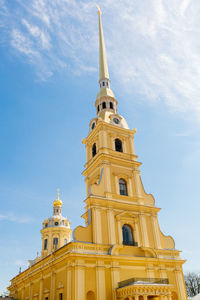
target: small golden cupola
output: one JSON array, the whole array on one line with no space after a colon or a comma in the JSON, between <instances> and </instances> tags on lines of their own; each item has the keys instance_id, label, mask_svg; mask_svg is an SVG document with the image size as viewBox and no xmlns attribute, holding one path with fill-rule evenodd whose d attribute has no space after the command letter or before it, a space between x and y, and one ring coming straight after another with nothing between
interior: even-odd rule
<instances>
[{"instance_id":1,"label":"small golden cupola","mask_svg":"<svg viewBox=\"0 0 200 300\"><path fill-rule=\"evenodd\" d=\"M54 251L63 246L71 241L71 235L72 231L70 227L71 224L67 218L62 216L62 201L59 197L59 189L57 189L57 198L53 203L53 216L47 219L43 222L43 227L41 231L42 237L42 250L41 252L42 258L50 254Z\"/></svg>"}]
</instances>

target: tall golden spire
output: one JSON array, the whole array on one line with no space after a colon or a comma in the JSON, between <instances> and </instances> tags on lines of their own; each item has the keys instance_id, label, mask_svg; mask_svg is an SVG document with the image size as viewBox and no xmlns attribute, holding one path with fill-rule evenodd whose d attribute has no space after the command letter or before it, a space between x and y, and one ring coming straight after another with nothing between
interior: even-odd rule
<instances>
[{"instance_id":1,"label":"tall golden spire","mask_svg":"<svg viewBox=\"0 0 200 300\"><path fill-rule=\"evenodd\" d=\"M102 25L101 16L101 11L99 6L97 5L98 10L99 22L99 81L101 81L104 79L108 79L109 81L109 76L108 69L106 53L104 38Z\"/></svg>"},{"instance_id":2,"label":"tall golden spire","mask_svg":"<svg viewBox=\"0 0 200 300\"><path fill-rule=\"evenodd\" d=\"M100 90L98 94L97 95L97 99L99 99L103 97L111 97L115 99L115 97L111 89L110 88L110 80L108 70L107 60L106 53L104 38L102 25L101 16L101 11L99 6L97 5L98 10L99 28L99 78Z\"/></svg>"}]
</instances>

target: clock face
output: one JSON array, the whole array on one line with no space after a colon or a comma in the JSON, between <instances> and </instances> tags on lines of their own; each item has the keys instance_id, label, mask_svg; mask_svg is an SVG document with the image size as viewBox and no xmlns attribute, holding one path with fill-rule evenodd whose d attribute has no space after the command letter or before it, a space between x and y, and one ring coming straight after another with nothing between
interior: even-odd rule
<instances>
[{"instance_id":1,"label":"clock face","mask_svg":"<svg viewBox=\"0 0 200 300\"><path fill-rule=\"evenodd\" d=\"M119 124L120 122L121 121L117 118L113 118L113 122L116 124Z\"/></svg>"},{"instance_id":2,"label":"clock face","mask_svg":"<svg viewBox=\"0 0 200 300\"><path fill-rule=\"evenodd\" d=\"M58 222L55 222L55 226L58 226Z\"/></svg>"}]
</instances>

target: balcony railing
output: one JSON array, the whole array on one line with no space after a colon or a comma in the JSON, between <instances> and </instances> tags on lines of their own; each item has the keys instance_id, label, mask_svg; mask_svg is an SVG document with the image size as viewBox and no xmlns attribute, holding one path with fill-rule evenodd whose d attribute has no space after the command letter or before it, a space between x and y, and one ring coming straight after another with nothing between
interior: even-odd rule
<instances>
[{"instance_id":1,"label":"balcony railing","mask_svg":"<svg viewBox=\"0 0 200 300\"><path fill-rule=\"evenodd\" d=\"M141 283L146 284L144 283L153 284L169 284L169 282L168 278L131 278L126 280L125 280L118 283L118 287L120 288L128 285L135 284L143 284Z\"/></svg>"}]
</instances>

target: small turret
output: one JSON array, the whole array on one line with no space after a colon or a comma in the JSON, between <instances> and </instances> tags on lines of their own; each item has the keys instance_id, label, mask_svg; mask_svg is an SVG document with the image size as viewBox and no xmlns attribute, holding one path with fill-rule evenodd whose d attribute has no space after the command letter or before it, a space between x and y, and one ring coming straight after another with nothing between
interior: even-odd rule
<instances>
[{"instance_id":1,"label":"small turret","mask_svg":"<svg viewBox=\"0 0 200 300\"><path fill-rule=\"evenodd\" d=\"M61 213L62 207L62 202L59 198L59 188L57 191L57 198L53 203L53 216L47 219L43 222L43 227L41 231L42 237L42 249L41 254L42 258L50 254L54 251L63 246L71 241L71 235L72 231L70 227L71 223L69 222L67 218L63 217Z\"/></svg>"}]
</instances>

